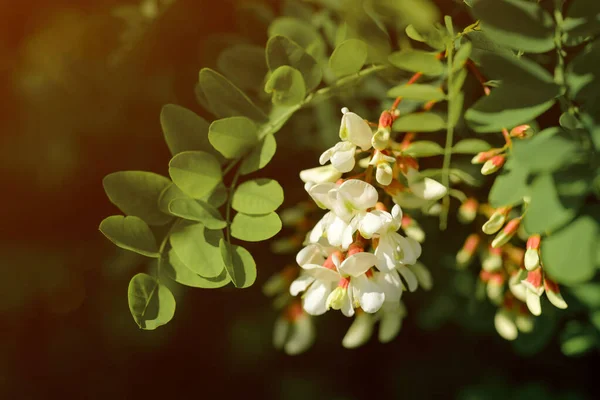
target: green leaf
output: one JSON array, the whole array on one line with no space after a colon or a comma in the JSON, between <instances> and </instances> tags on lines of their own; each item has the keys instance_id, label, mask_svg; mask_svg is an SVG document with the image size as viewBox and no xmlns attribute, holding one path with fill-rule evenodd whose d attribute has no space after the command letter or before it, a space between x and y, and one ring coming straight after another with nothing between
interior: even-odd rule
<instances>
[{"instance_id":1,"label":"green leaf","mask_svg":"<svg viewBox=\"0 0 600 400\"><path fill-rule=\"evenodd\" d=\"M554 83L551 75L539 65L529 60L521 58L502 56L498 54L486 53L481 56L481 62L490 78L498 77L503 80L500 86L491 91L491 95L482 97L465 114L465 119L476 132L498 132L505 127L511 127L529 122L547 110L553 105L560 90L558 86Z\"/></svg>"},{"instance_id":2,"label":"green leaf","mask_svg":"<svg viewBox=\"0 0 600 400\"><path fill-rule=\"evenodd\" d=\"M238 44L223 50L219 55L217 62L218 69L238 87L244 90L259 90L261 85L268 70L265 60L263 47L254 45L244 44Z\"/></svg>"},{"instance_id":3,"label":"green leaf","mask_svg":"<svg viewBox=\"0 0 600 400\"><path fill-rule=\"evenodd\" d=\"M410 84L412 85L401 84L388 90L387 95L389 97L402 97L408 99L424 101L437 101L445 99L446 95L441 88L426 84Z\"/></svg>"},{"instance_id":4,"label":"green leaf","mask_svg":"<svg viewBox=\"0 0 600 400\"><path fill-rule=\"evenodd\" d=\"M448 102L448 119L447 124L452 127L456 126L459 121L462 114L464 101L464 93L460 92L452 95Z\"/></svg>"},{"instance_id":5,"label":"green leaf","mask_svg":"<svg viewBox=\"0 0 600 400\"><path fill-rule=\"evenodd\" d=\"M597 70L596 66L600 63L600 41L596 40L588 45L580 52L573 59L567 66L565 79L569 89L569 95L575 98L579 101L597 110L597 94L600 89L600 80L597 76Z\"/></svg>"},{"instance_id":6,"label":"green leaf","mask_svg":"<svg viewBox=\"0 0 600 400\"><path fill-rule=\"evenodd\" d=\"M169 173L174 183L185 193L193 198L200 199L212 192L215 188L222 180L222 174L220 165L216 158L208 153L199 151L191 151L178 154L172 158L169 164Z\"/></svg>"},{"instance_id":7,"label":"green leaf","mask_svg":"<svg viewBox=\"0 0 600 400\"><path fill-rule=\"evenodd\" d=\"M456 71L463 68L470 55L472 50L472 46L471 42L465 41L460 47L457 51L455 55L453 60L452 71Z\"/></svg>"},{"instance_id":8,"label":"green leaf","mask_svg":"<svg viewBox=\"0 0 600 400\"><path fill-rule=\"evenodd\" d=\"M270 238L277 234L281 230L282 226L281 220L275 212L263 215L249 215L241 213L237 213L232 222L231 227L231 235L236 238L242 240L252 242L262 241Z\"/></svg>"},{"instance_id":9,"label":"green leaf","mask_svg":"<svg viewBox=\"0 0 600 400\"><path fill-rule=\"evenodd\" d=\"M588 352L597 347L597 335L592 326L588 324L584 324L579 321L571 320L566 325L560 336L561 346L561 351L567 356L578 356Z\"/></svg>"},{"instance_id":10,"label":"green leaf","mask_svg":"<svg viewBox=\"0 0 600 400\"><path fill-rule=\"evenodd\" d=\"M598 23L600 12L600 3L595 0L577 0L570 3L562 28L566 31L565 43L568 45L576 45L581 43L587 39L600 34L600 25Z\"/></svg>"},{"instance_id":11,"label":"green leaf","mask_svg":"<svg viewBox=\"0 0 600 400\"><path fill-rule=\"evenodd\" d=\"M192 287L209 289L212 288L219 288L225 286L231 281L225 269L216 277L210 278L203 277L195 273L182 262L172 248L168 254L168 264L163 259L163 267L168 277L181 284Z\"/></svg>"},{"instance_id":12,"label":"green leaf","mask_svg":"<svg viewBox=\"0 0 600 400\"><path fill-rule=\"evenodd\" d=\"M552 233L542 241L541 252L544 270L560 284L573 285L590 280L594 275L596 271L595 265L596 261L596 247L598 243L598 223L592 216L584 214L558 231Z\"/></svg>"},{"instance_id":13,"label":"green leaf","mask_svg":"<svg viewBox=\"0 0 600 400\"><path fill-rule=\"evenodd\" d=\"M367 46L363 41L356 39L348 39L338 45L333 52L329 60L329 67L333 73L338 78L354 74L361 70L366 61L368 53Z\"/></svg>"},{"instance_id":14,"label":"green leaf","mask_svg":"<svg viewBox=\"0 0 600 400\"><path fill-rule=\"evenodd\" d=\"M208 229L223 229L228 225L216 208L205 202L189 198L178 198L173 200L169 204L169 209L172 214L185 219L188 220L200 222Z\"/></svg>"},{"instance_id":15,"label":"green leaf","mask_svg":"<svg viewBox=\"0 0 600 400\"><path fill-rule=\"evenodd\" d=\"M413 72L420 72L426 75L430 75L434 76L441 75L444 71L444 64L436 58L436 53L431 53L419 50L407 50L409 51L396 52L389 55L389 62L396 67L405 70Z\"/></svg>"},{"instance_id":16,"label":"green leaf","mask_svg":"<svg viewBox=\"0 0 600 400\"><path fill-rule=\"evenodd\" d=\"M172 155L175 155L184 151L204 151L216 153L212 148L208 140L208 131L209 123L192 111L180 106L172 104L168 104L162 107L160 117L160 121L167 145Z\"/></svg>"},{"instance_id":17,"label":"green leaf","mask_svg":"<svg viewBox=\"0 0 600 400\"><path fill-rule=\"evenodd\" d=\"M322 73L321 69L313 57L309 54L299 45L286 37L277 35L270 38L267 44L266 51L267 64L271 72L284 65L290 66L298 70L302 75L308 92L312 91L320 84L322 77Z\"/></svg>"},{"instance_id":18,"label":"green leaf","mask_svg":"<svg viewBox=\"0 0 600 400\"><path fill-rule=\"evenodd\" d=\"M251 120L245 117L230 117L213 121L210 126L208 136L210 142L215 149L225 157L229 159L237 158L242 156L252 149L258 142L258 130L256 124Z\"/></svg>"},{"instance_id":19,"label":"green leaf","mask_svg":"<svg viewBox=\"0 0 600 400\"><path fill-rule=\"evenodd\" d=\"M537 134L530 139L517 141L513 145L513 155L518 162L525 167L532 173L541 172L551 172L559 169L572 162L576 156L578 149L578 144L572 140L563 130L557 127L551 127Z\"/></svg>"},{"instance_id":20,"label":"green leaf","mask_svg":"<svg viewBox=\"0 0 600 400\"><path fill-rule=\"evenodd\" d=\"M173 182L167 187L165 188L159 197L158 204L159 202L159 208L165 213L173 215L169 209L169 205L172 200L179 199L192 199L178 188ZM217 208L223 205L227 198L227 189L222 182L217 185L213 191L198 199L209 204L213 207Z\"/></svg>"},{"instance_id":21,"label":"green leaf","mask_svg":"<svg viewBox=\"0 0 600 400\"><path fill-rule=\"evenodd\" d=\"M455 144L452 149L452 152L456 154L475 154L489 150L491 147L491 145L485 141L480 139L463 139Z\"/></svg>"},{"instance_id":22,"label":"green leaf","mask_svg":"<svg viewBox=\"0 0 600 400\"><path fill-rule=\"evenodd\" d=\"M306 87L301 73L297 70L289 66L284 65L274 70L265 85L265 92L272 93L272 100L273 104L283 106L293 106L302 103L306 95Z\"/></svg>"},{"instance_id":23,"label":"green leaf","mask_svg":"<svg viewBox=\"0 0 600 400\"><path fill-rule=\"evenodd\" d=\"M432 112L423 112L419 113L408 114L400 117L393 123L393 131L408 132L431 132L445 129L446 123L442 117Z\"/></svg>"},{"instance_id":24,"label":"green leaf","mask_svg":"<svg viewBox=\"0 0 600 400\"><path fill-rule=\"evenodd\" d=\"M467 32L463 37L467 39L472 45L472 49L470 57L477 65L481 64L481 57L487 54L493 53L494 54L499 54L507 56L513 56L514 54L512 50L495 42L483 32L479 30L475 30Z\"/></svg>"},{"instance_id":25,"label":"green leaf","mask_svg":"<svg viewBox=\"0 0 600 400\"><path fill-rule=\"evenodd\" d=\"M522 202L523 197L529 194L529 189L527 183L528 171L513 160L509 158L503 169L503 173L496 178L490 191L489 198L491 206L495 208L507 206L513 206Z\"/></svg>"},{"instance_id":26,"label":"green leaf","mask_svg":"<svg viewBox=\"0 0 600 400\"><path fill-rule=\"evenodd\" d=\"M282 188L277 181L270 179L258 179L245 182L238 186L233 196L232 203L233 210L247 214L267 214L277 209L283 203L284 197L284 193Z\"/></svg>"},{"instance_id":27,"label":"green leaf","mask_svg":"<svg viewBox=\"0 0 600 400\"><path fill-rule=\"evenodd\" d=\"M143 273L139 273L132 278L128 287L128 301L130 311L136 323L141 329L148 330L153 330L169 322L174 316L176 304L172 292L164 285L159 283L157 279L149 275Z\"/></svg>"},{"instance_id":28,"label":"green leaf","mask_svg":"<svg viewBox=\"0 0 600 400\"><path fill-rule=\"evenodd\" d=\"M208 68L203 68L199 74L199 88L208 103L211 112L220 118L239 116L244 116L256 121L263 121L267 120L267 116L238 88L226 78L215 71Z\"/></svg>"},{"instance_id":29,"label":"green leaf","mask_svg":"<svg viewBox=\"0 0 600 400\"><path fill-rule=\"evenodd\" d=\"M122 216L116 215L105 218L100 224L99 228L102 233L117 246L124 249L129 250L148 257L160 257L159 250L154 236L148 225L140 218L133 216Z\"/></svg>"},{"instance_id":30,"label":"green leaf","mask_svg":"<svg viewBox=\"0 0 600 400\"><path fill-rule=\"evenodd\" d=\"M219 249L219 241L223 236L222 231L210 230L205 228L203 224L199 223L185 223L179 225L175 231L170 235L170 242L173 250L180 260L193 272L206 278L212 278L220 276L224 268Z\"/></svg>"},{"instance_id":31,"label":"green leaf","mask_svg":"<svg viewBox=\"0 0 600 400\"><path fill-rule=\"evenodd\" d=\"M413 157L427 157L431 156L440 155L444 153L444 149L438 144L434 142L430 141L414 141L402 152Z\"/></svg>"},{"instance_id":32,"label":"green leaf","mask_svg":"<svg viewBox=\"0 0 600 400\"><path fill-rule=\"evenodd\" d=\"M220 248L225 268L233 283L238 288L246 288L251 286L255 282L257 274L256 265L252 255L244 248L240 246L228 244L224 239L221 239L220 244Z\"/></svg>"},{"instance_id":33,"label":"green leaf","mask_svg":"<svg viewBox=\"0 0 600 400\"><path fill-rule=\"evenodd\" d=\"M151 172L141 171L121 171L107 175L103 180L104 189L110 201L118 207L121 211L127 215L139 217L151 225L163 225L170 221L171 217L163 213L158 207L158 199L163 189L171 183L169 179L160 175Z\"/></svg>"},{"instance_id":34,"label":"green leaf","mask_svg":"<svg viewBox=\"0 0 600 400\"><path fill-rule=\"evenodd\" d=\"M524 218L524 227L529 234L538 233L542 234L553 230L563 225L573 219L576 214L576 209L571 208L567 208L562 204L557 192L552 174L543 174L535 177L530 187L530 203Z\"/></svg>"},{"instance_id":35,"label":"green leaf","mask_svg":"<svg viewBox=\"0 0 600 400\"><path fill-rule=\"evenodd\" d=\"M552 17L541 7L536 3L517 0L479 0L474 3L472 10L475 17L481 21L481 28L488 36L501 45L517 50L534 53L544 53L554 48L554 25Z\"/></svg>"},{"instance_id":36,"label":"green leaf","mask_svg":"<svg viewBox=\"0 0 600 400\"><path fill-rule=\"evenodd\" d=\"M278 35L286 37L300 45L309 54L317 60L322 59L324 55L326 46L322 38L316 29L306 22L296 18L288 17L279 17L269 27L268 31L269 37L272 37Z\"/></svg>"},{"instance_id":37,"label":"green leaf","mask_svg":"<svg viewBox=\"0 0 600 400\"><path fill-rule=\"evenodd\" d=\"M261 141L249 154L248 156L244 158L240 166L239 172L244 175L257 171L265 167L272 159L276 152L277 145L273 134L267 134Z\"/></svg>"},{"instance_id":38,"label":"green leaf","mask_svg":"<svg viewBox=\"0 0 600 400\"><path fill-rule=\"evenodd\" d=\"M440 50L445 49L445 42L447 38L447 32L443 28L439 28L434 26L424 27L420 27L418 31L412 24L406 27L405 31L408 37L416 41L423 42L435 49Z\"/></svg>"}]
</instances>

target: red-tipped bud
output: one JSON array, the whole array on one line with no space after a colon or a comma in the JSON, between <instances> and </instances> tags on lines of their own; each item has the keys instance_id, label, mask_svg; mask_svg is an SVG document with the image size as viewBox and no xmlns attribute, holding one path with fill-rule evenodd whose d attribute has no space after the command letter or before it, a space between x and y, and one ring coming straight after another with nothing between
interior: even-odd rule
<instances>
[{"instance_id":1,"label":"red-tipped bud","mask_svg":"<svg viewBox=\"0 0 600 400\"><path fill-rule=\"evenodd\" d=\"M534 235L533 235L528 238L526 247L527 249L531 249L538 250L540 246L541 239L540 235L536 234Z\"/></svg>"},{"instance_id":2,"label":"red-tipped bud","mask_svg":"<svg viewBox=\"0 0 600 400\"><path fill-rule=\"evenodd\" d=\"M471 163L474 164L481 164L485 162L491 158L496 154L494 151L491 150L487 151L478 153L472 158Z\"/></svg>"},{"instance_id":3,"label":"red-tipped bud","mask_svg":"<svg viewBox=\"0 0 600 400\"><path fill-rule=\"evenodd\" d=\"M516 233L519 227L521 222L521 218L515 218L508 222L502 231L496 236L492 242L492 247L500 247L508 242Z\"/></svg>"},{"instance_id":4,"label":"red-tipped bud","mask_svg":"<svg viewBox=\"0 0 600 400\"><path fill-rule=\"evenodd\" d=\"M419 166L417 160L409 156L402 156L397 159L397 164L400 169L402 173L407 174L409 169L411 168L417 170L419 169Z\"/></svg>"},{"instance_id":5,"label":"red-tipped bud","mask_svg":"<svg viewBox=\"0 0 600 400\"><path fill-rule=\"evenodd\" d=\"M560 292L559 285L555 282L551 280L546 276L544 278L544 286L546 294L551 303L556 307L562 309L566 309L568 306Z\"/></svg>"},{"instance_id":6,"label":"red-tipped bud","mask_svg":"<svg viewBox=\"0 0 600 400\"><path fill-rule=\"evenodd\" d=\"M525 124L513 128L510 132L510 136L512 137L523 138L528 137L531 132L531 128L529 125Z\"/></svg>"},{"instance_id":7,"label":"red-tipped bud","mask_svg":"<svg viewBox=\"0 0 600 400\"><path fill-rule=\"evenodd\" d=\"M460 222L466 224L472 222L475 218L477 214L478 205L479 205L478 201L474 198L469 198L464 202L463 202L459 208L458 213L458 218Z\"/></svg>"},{"instance_id":8,"label":"red-tipped bud","mask_svg":"<svg viewBox=\"0 0 600 400\"><path fill-rule=\"evenodd\" d=\"M527 249L525 253L524 260L524 264L527 270L531 271L539 267L540 263L540 257L539 253L540 241L541 240L540 235L533 235L528 238L527 244Z\"/></svg>"},{"instance_id":9,"label":"red-tipped bud","mask_svg":"<svg viewBox=\"0 0 600 400\"><path fill-rule=\"evenodd\" d=\"M481 172L484 175L489 175L499 170L504 164L507 158L503 155L496 155L486 161L482 167Z\"/></svg>"},{"instance_id":10,"label":"red-tipped bud","mask_svg":"<svg viewBox=\"0 0 600 400\"><path fill-rule=\"evenodd\" d=\"M394 119L392 114L388 111L383 111L380 116L379 121L379 128L387 128L391 127Z\"/></svg>"},{"instance_id":11,"label":"red-tipped bud","mask_svg":"<svg viewBox=\"0 0 600 400\"><path fill-rule=\"evenodd\" d=\"M469 235L465 241L461 250L457 253L456 260L459 267L463 267L467 266L472 259L480 243L481 239L478 234L472 233L474 234Z\"/></svg>"},{"instance_id":12,"label":"red-tipped bud","mask_svg":"<svg viewBox=\"0 0 600 400\"><path fill-rule=\"evenodd\" d=\"M420 243L424 242L425 237L425 233L420 226L417 221L412 218L407 214L403 214L401 222L401 226L407 236L415 240Z\"/></svg>"},{"instance_id":13,"label":"red-tipped bud","mask_svg":"<svg viewBox=\"0 0 600 400\"><path fill-rule=\"evenodd\" d=\"M355 254L362 252L364 252L364 244L361 242L353 242L349 247L347 253L348 257Z\"/></svg>"},{"instance_id":14,"label":"red-tipped bud","mask_svg":"<svg viewBox=\"0 0 600 400\"><path fill-rule=\"evenodd\" d=\"M291 322L295 321L305 313L302 307L302 304L298 301L294 301L287 307L284 314L284 318Z\"/></svg>"}]
</instances>

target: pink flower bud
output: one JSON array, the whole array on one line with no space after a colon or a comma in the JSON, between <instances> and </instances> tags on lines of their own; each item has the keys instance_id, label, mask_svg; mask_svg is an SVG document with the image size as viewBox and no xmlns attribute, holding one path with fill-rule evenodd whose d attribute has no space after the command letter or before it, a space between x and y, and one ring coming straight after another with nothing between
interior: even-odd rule
<instances>
[{"instance_id":1,"label":"pink flower bud","mask_svg":"<svg viewBox=\"0 0 600 400\"><path fill-rule=\"evenodd\" d=\"M379 121L379 128L387 128L391 127L394 119L393 115L388 111L383 111L380 116Z\"/></svg>"},{"instance_id":2,"label":"pink flower bud","mask_svg":"<svg viewBox=\"0 0 600 400\"><path fill-rule=\"evenodd\" d=\"M533 235L528 238L526 247L527 249L531 249L538 250L540 246L541 237L537 234Z\"/></svg>"},{"instance_id":3,"label":"pink flower bud","mask_svg":"<svg viewBox=\"0 0 600 400\"><path fill-rule=\"evenodd\" d=\"M509 207L501 207L496 210L490 217L482 227L482 231L487 234L492 234L497 232L503 226L510 209Z\"/></svg>"},{"instance_id":4,"label":"pink flower bud","mask_svg":"<svg viewBox=\"0 0 600 400\"><path fill-rule=\"evenodd\" d=\"M525 124L513 128L510 132L510 136L513 137L523 138L528 136L531 131L531 127L529 125Z\"/></svg>"},{"instance_id":5,"label":"pink flower bud","mask_svg":"<svg viewBox=\"0 0 600 400\"><path fill-rule=\"evenodd\" d=\"M544 286L546 294L550 302L556 307L562 309L566 309L568 306L561 294L559 287L557 283L551 280L546 276L544 278Z\"/></svg>"},{"instance_id":6,"label":"pink flower bud","mask_svg":"<svg viewBox=\"0 0 600 400\"><path fill-rule=\"evenodd\" d=\"M480 243L481 239L478 234L472 233L474 234L469 235L466 240L461 250L457 254L456 258L457 264L461 267L466 266L472 259Z\"/></svg>"}]
</instances>

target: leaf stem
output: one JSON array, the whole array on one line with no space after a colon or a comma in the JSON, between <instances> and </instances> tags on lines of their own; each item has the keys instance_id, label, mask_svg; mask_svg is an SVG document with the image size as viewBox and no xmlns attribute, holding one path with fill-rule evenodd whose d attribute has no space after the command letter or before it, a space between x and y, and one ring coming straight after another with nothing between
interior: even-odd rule
<instances>
[{"instance_id":1,"label":"leaf stem","mask_svg":"<svg viewBox=\"0 0 600 400\"><path fill-rule=\"evenodd\" d=\"M447 226L448 215L450 206L450 199L449 195L450 191L450 179L449 181L454 131L454 126L452 122L449 118L447 121L447 128L443 161L442 172L442 184L446 187L447 192L442 201L442 211L440 215L440 230L445 230ZM448 87L452 87L453 73L452 75L454 52L454 45L452 41L447 47L447 57L448 79L447 83ZM448 110L451 106L452 99L449 95L448 100Z\"/></svg>"},{"instance_id":2,"label":"leaf stem","mask_svg":"<svg viewBox=\"0 0 600 400\"><path fill-rule=\"evenodd\" d=\"M240 170L238 169L235 174L233 178L230 186L228 190L228 195L226 207L226 222L227 224L226 229L226 233L227 243L230 244L231 242L231 226L230 228L231 222L231 208L233 193L240 175Z\"/></svg>"}]
</instances>

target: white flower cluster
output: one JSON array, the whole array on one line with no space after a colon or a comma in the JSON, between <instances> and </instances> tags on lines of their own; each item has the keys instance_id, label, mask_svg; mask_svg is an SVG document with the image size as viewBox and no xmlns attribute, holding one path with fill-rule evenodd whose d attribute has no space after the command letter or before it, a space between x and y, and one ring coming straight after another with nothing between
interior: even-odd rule
<instances>
[{"instance_id":1,"label":"white flower cluster","mask_svg":"<svg viewBox=\"0 0 600 400\"><path fill-rule=\"evenodd\" d=\"M431 278L426 268L417 261L421 254L421 245L412 238L401 235L402 212L400 204L395 204L389 213L380 202L377 189L369 183L359 179L350 179L339 181L343 173L354 170L357 148L373 153L368 165L376 167L375 176L377 183L384 189L394 178L396 158L385 153L386 149L371 149L374 136L368 124L359 116L344 109L340 132L341 142L324 152L320 159L321 165L331 161L330 165L302 171L300 175L309 194L319 207L328 211L308 234L303 248L297 255L296 260L302 271L290 286L291 296L302 294L302 307L309 315L321 315L331 309L340 310L345 316L357 316L342 344L347 347L356 347L370 337L374 322L380 321L379 338L383 343L393 339L399 330L405 310L400 300L404 290L415 291L419 284L427 290L431 285ZM446 188L434 180L422 177L416 169L410 168L404 173L411 194L423 200L434 201L445 195ZM378 138L377 148L383 148Z\"/></svg>"}]
</instances>

